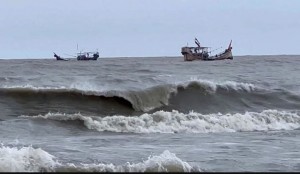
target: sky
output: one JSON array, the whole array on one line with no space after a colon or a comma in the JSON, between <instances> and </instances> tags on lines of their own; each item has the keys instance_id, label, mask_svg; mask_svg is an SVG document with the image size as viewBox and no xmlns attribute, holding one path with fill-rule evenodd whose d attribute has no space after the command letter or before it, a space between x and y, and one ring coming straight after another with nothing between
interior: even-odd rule
<instances>
[{"instance_id":1,"label":"sky","mask_svg":"<svg viewBox=\"0 0 300 174\"><path fill-rule=\"evenodd\" d=\"M232 39L233 55L276 55L280 54L300 55L299 43L300 39L300 0L295 0L0 0L0 58L18 59L23 58L53 58L53 51L65 58L80 51L99 51L101 57L145 57L168 56L181 56L181 46L196 46L194 42L195 37L199 40L202 46L212 47L212 50L219 48L225 49Z\"/></svg>"}]
</instances>

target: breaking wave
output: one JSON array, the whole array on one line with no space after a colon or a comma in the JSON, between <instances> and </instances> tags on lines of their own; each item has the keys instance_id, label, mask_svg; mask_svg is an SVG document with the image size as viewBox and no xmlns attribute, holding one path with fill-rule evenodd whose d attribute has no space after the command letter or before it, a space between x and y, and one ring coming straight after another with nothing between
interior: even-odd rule
<instances>
[{"instance_id":1,"label":"breaking wave","mask_svg":"<svg viewBox=\"0 0 300 174\"><path fill-rule=\"evenodd\" d=\"M62 163L54 156L45 151L40 148L26 147L16 148L18 147L10 147L2 145L0 147L0 172L186 172L201 171L201 169L197 167L193 167L188 163L183 161L174 154L166 150L161 154L157 156L150 156L147 160L137 163L132 163L127 162L126 164L122 165L106 164L102 163L98 164L84 164Z\"/></svg>"},{"instance_id":2,"label":"breaking wave","mask_svg":"<svg viewBox=\"0 0 300 174\"><path fill-rule=\"evenodd\" d=\"M219 83L203 80L199 80L176 84L168 84L155 86L141 90L104 90L100 91L94 90L85 90L77 88L70 88L62 87L58 88L50 87L17 86L0 88L0 95L18 98L16 99L27 101L29 97L31 102L36 100L37 106L44 102L44 98L46 97L54 103L64 100L63 105L76 105L89 102L90 107L100 107L99 104L107 104L108 99L111 102L109 107L115 107L117 104L139 112L145 112L161 110L161 109L171 111L171 110L180 108L180 111L186 111L195 110L199 112L210 109L207 113L211 113L211 110L216 110L220 112L238 108L238 111L244 111L252 107L255 108L262 106L267 106L263 109L270 108L280 108L289 109L292 107L299 106L300 97L284 90L272 90L264 89L248 83L239 83L231 81L227 81L223 83ZM287 104L291 104L291 107L284 108ZM73 103L76 101L81 101L77 103Z\"/></svg>"},{"instance_id":3,"label":"breaking wave","mask_svg":"<svg viewBox=\"0 0 300 174\"><path fill-rule=\"evenodd\" d=\"M300 117L298 113L294 112L271 110L266 110L262 112L246 112L243 114L238 113L234 114L223 114L219 113L215 114L207 114L207 115L194 112L190 112L186 114L173 110L172 112L158 111L152 114L146 113L139 116L119 116L119 115L103 117L103 118L95 116L84 116L80 114L72 114L50 113L45 115L29 116L22 115L23 118L36 118L54 120L63 121L67 122L77 120L82 121L84 125L89 129L96 130L101 132L106 131L132 133L199 133L222 132L253 131L291 130L298 129L300 128Z\"/></svg>"},{"instance_id":4,"label":"breaking wave","mask_svg":"<svg viewBox=\"0 0 300 174\"><path fill-rule=\"evenodd\" d=\"M30 146L31 147L20 147L22 148L4 146L2 143L0 146L0 172L38 172L53 171L54 169L59 163L55 161L54 156L43 150L39 148L36 149Z\"/></svg>"},{"instance_id":5,"label":"breaking wave","mask_svg":"<svg viewBox=\"0 0 300 174\"><path fill-rule=\"evenodd\" d=\"M136 163L132 163L132 164L128 162L127 163L123 165L105 164L82 164L77 166L73 164L69 164L66 166L62 166L64 167L57 168L57 171L62 172L70 171L79 172L199 172L202 170L198 167L194 166L192 166L188 163L183 161L174 154L166 150L161 154L157 156L152 156L148 157L148 159L142 162Z\"/></svg>"}]
</instances>

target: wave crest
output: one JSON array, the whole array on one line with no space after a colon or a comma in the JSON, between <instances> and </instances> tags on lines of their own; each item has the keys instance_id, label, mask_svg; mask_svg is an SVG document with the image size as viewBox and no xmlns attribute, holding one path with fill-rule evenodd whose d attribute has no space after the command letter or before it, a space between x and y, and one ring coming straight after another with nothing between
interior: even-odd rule
<instances>
[{"instance_id":1,"label":"wave crest","mask_svg":"<svg viewBox=\"0 0 300 174\"><path fill-rule=\"evenodd\" d=\"M243 114L238 113L234 114L223 114L219 113L215 114L208 114L206 115L194 112L190 112L186 114L173 110L172 112L160 111L150 114L146 113L139 116L133 116L129 117L125 116L109 116L102 118L95 116L84 116L80 114L71 114L49 113L45 115L31 116L22 116L20 117L33 118L39 118L55 120L61 120L65 121L72 120L81 120L87 128L99 131L123 132L138 133L185 133L183 132L193 133L228 132L247 131L261 131L284 130L289 130L298 129L300 126L300 117L297 113L293 113L285 111L270 110L266 110L259 113L257 112L246 112Z\"/></svg>"},{"instance_id":2,"label":"wave crest","mask_svg":"<svg viewBox=\"0 0 300 174\"><path fill-rule=\"evenodd\" d=\"M54 161L55 157L43 150L39 148L36 149L30 146L31 147L23 147L21 148L4 146L3 143L0 147L0 172L53 172L55 167L59 164L58 162Z\"/></svg>"},{"instance_id":3,"label":"wave crest","mask_svg":"<svg viewBox=\"0 0 300 174\"><path fill-rule=\"evenodd\" d=\"M61 97L66 98L70 97L70 93L74 96L80 97L84 96L88 97L89 96L102 98L114 98L118 102L124 103L128 106L132 107L135 111L139 111L146 112L165 106L169 105L169 101L172 93L176 96L176 94L183 90L192 90L190 89L202 90L204 93L209 92L215 93L221 90L239 91L240 90L250 92L256 88L253 84L242 83L227 81L223 83L218 83L210 81L202 80L197 81L190 81L182 83L176 84L168 84L155 86L141 90L105 90L101 89L97 90L94 86L90 88L83 88L85 87L71 85L70 88L62 86L60 87L36 87L31 85L17 86L6 86L1 88L0 92L7 94L7 92L11 94L15 97L22 97L21 95L13 95L18 93L27 94L22 96L27 97L27 95L42 95L46 94L54 100L60 100ZM58 96L52 94L60 94ZM23 98L25 100L28 98Z\"/></svg>"},{"instance_id":4,"label":"wave crest","mask_svg":"<svg viewBox=\"0 0 300 174\"><path fill-rule=\"evenodd\" d=\"M129 162L124 165L104 164L82 164L81 166L77 166L73 164L69 164L58 169L57 170L57 171L62 172L70 171L83 172L192 172L201 171L201 169L197 167L193 167L189 164L188 163L183 161L174 154L166 150L161 154L157 156L152 156L148 157L148 159L142 162L138 163L134 163L130 164Z\"/></svg>"},{"instance_id":5,"label":"wave crest","mask_svg":"<svg viewBox=\"0 0 300 174\"><path fill-rule=\"evenodd\" d=\"M242 91L251 92L259 88L255 86L256 85L250 83L246 83L231 81L219 82L215 82L207 80L195 80L180 84L177 87L186 89L195 88L193 89L201 88L209 92L216 92L221 89L231 90L236 91Z\"/></svg>"},{"instance_id":6,"label":"wave crest","mask_svg":"<svg viewBox=\"0 0 300 174\"><path fill-rule=\"evenodd\" d=\"M54 156L45 151L40 148L26 147L16 148L18 147L10 147L2 145L0 147L0 172L186 172L201 171L201 169L197 167L193 167L189 164L183 161L174 154L166 150L162 154L155 156L150 156L147 160L137 163L132 163L127 162L126 164L122 165L106 164L102 163L98 164L84 164L76 165L72 163L63 164L56 161Z\"/></svg>"}]
</instances>

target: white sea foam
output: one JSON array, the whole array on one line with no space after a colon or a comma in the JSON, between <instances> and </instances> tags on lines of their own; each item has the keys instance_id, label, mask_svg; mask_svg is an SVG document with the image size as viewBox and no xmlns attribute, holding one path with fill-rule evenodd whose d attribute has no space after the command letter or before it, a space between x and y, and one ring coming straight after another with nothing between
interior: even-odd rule
<instances>
[{"instance_id":1,"label":"white sea foam","mask_svg":"<svg viewBox=\"0 0 300 174\"><path fill-rule=\"evenodd\" d=\"M45 86L36 86L29 84L26 84L22 85L6 85L2 86L2 89L9 89L13 90L15 89L20 90L24 89L22 90L31 90L35 91L42 90L49 90L54 89L52 90L61 89L67 89L66 87L62 86L57 87Z\"/></svg>"},{"instance_id":2,"label":"white sea foam","mask_svg":"<svg viewBox=\"0 0 300 174\"><path fill-rule=\"evenodd\" d=\"M166 150L161 154L157 156L152 156L148 157L148 159L142 162L138 163L132 163L132 164L128 162L127 163L123 165L106 164L100 163L102 164L83 164L75 166L74 164L69 164L57 170L60 171L68 171L95 172L186 172L201 171L201 169L197 167L193 167L189 164L188 163L183 161L174 154Z\"/></svg>"},{"instance_id":3,"label":"white sea foam","mask_svg":"<svg viewBox=\"0 0 300 174\"><path fill-rule=\"evenodd\" d=\"M59 163L54 160L54 156L51 155L45 151L39 148L36 149L32 147L24 147L20 148L14 147L9 147L2 145L0 145L0 172L32 172L49 171L47 172L53 171L55 166L59 164Z\"/></svg>"},{"instance_id":4,"label":"white sea foam","mask_svg":"<svg viewBox=\"0 0 300 174\"><path fill-rule=\"evenodd\" d=\"M64 86L36 86L29 84L25 84L27 85L19 85L7 86L3 86L2 89L9 90L27 91L42 92L74 92L83 94L88 95L99 95L100 97L102 91L99 89L100 90L95 90L95 88L89 87L91 88L84 86L86 87L82 87L71 84L70 87Z\"/></svg>"},{"instance_id":5,"label":"white sea foam","mask_svg":"<svg viewBox=\"0 0 300 174\"><path fill-rule=\"evenodd\" d=\"M16 148L18 147L11 147L0 145L0 172L72 172L70 171L83 172L184 172L201 171L200 167L193 167L188 163L183 161L174 154L166 150L162 154L155 156L150 156L147 160L137 163L131 163L127 162L126 164L122 165L106 164L102 163L98 164L78 164L68 163L64 164L56 161L54 156L45 151L40 148L26 147Z\"/></svg>"},{"instance_id":6,"label":"white sea foam","mask_svg":"<svg viewBox=\"0 0 300 174\"><path fill-rule=\"evenodd\" d=\"M256 85L249 83L238 82L232 81L224 81L220 82L212 80L208 80L196 78L192 78L188 81L183 83L182 82L176 85L182 85L185 87L186 87L192 83L195 82L200 86L202 86L212 92L216 92L218 88L232 89L237 91L242 90L249 92L251 92L257 89L261 89L261 88L256 86Z\"/></svg>"},{"instance_id":7,"label":"white sea foam","mask_svg":"<svg viewBox=\"0 0 300 174\"><path fill-rule=\"evenodd\" d=\"M118 115L103 117L103 118L95 116L84 116L80 114L72 114L50 113L45 115L31 116L22 116L20 117L40 118L56 120L82 120L85 126L89 129L100 131L122 132L143 133L182 133L186 132L191 133L227 132L246 131L261 131L284 130L289 130L298 129L300 126L300 117L297 113L293 113L285 111L267 110L259 113L255 112L250 112L230 114L208 114L206 115L194 112L190 112L186 114L173 110L172 112L158 111L152 114L145 113L139 116L130 116L132 117Z\"/></svg>"},{"instance_id":8,"label":"white sea foam","mask_svg":"<svg viewBox=\"0 0 300 174\"><path fill-rule=\"evenodd\" d=\"M94 94L107 92L111 90L111 88L105 87L102 84L100 87L93 84L89 82L75 82L77 83L72 83L68 86L36 86L31 84L17 85L9 85L11 86L6 85L2 86L2 88L7 89L23 89L39 91L48 90L56 90L77 91L85 92L89 93L93 92L96 93ZM245 90L250 92L258 88L258 87L253 84L249 83L245 83L232 81L217 82L212 80L208 80L195 78L191 78L190 80L184 82L180 81L181 82L175 82L175 84L165 84L167 85L170 92L175 92L174 89L175 86L182 86L186 87L192 83L196 83L200 86L207 87L207 89L212 89L210 90L216 91L218 87L237 90ZM122 89L117 90L115 89L111 91L126 91L126 89ZM154 86L146 89L150 90L149 89L157 87L158 86ZM159 85L162 86L164 85Z\"/></svg>"},{"instance_id":9,"label":"white sea foam","mask_svg":"<svg viewBox=\"0 0 300 174\"><path fill-rule=\"evenodd\" d=\"M71 83L69 87L66 87L66 89L77 91L88 92L98 94L103 92L108 91L112 88L105 85L107 84L97 85L95 85L95 84L85 80L86 81L80 80L82 81L78 81Z\"/></svg>"}]
</instances>

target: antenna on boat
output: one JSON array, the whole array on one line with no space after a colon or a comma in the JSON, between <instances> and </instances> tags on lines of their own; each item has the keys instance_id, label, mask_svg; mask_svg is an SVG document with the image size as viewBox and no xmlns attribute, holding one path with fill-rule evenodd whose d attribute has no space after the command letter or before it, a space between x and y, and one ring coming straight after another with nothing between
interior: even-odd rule
<instances>
[{"instance_id":1,"label":"antenna on boat","mask_svg":"<svg viewBox=\"0 0 300 174\"><path fill-rule=\"evenodd\" d=\"M78 50L78 42L77 44L77 52Z\"/></svg>"},{"instance_id":2,"label":"antenna on boat","mask_svg":"<svg viewBox=\"0 0 300 174\"><path fill-rule=\"evenodd\" d=\"M229 46L228 45L228 50L231 49L231 45L232 41L231 39Z\"/></svg>"}]
</instances>

